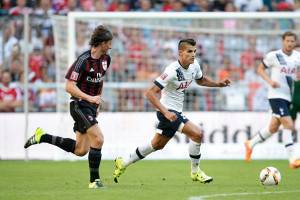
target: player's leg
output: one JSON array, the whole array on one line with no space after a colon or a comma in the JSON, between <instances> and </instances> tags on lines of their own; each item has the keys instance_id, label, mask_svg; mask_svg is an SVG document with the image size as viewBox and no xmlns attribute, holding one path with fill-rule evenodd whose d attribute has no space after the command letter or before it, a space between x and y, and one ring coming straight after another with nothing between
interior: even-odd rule
<instances>
[{"instance_id":1,"label":"player's leg","mask_svg":"<svg viewBox=\"0 0 300 200\"><path fill-rule=\"evenodd\" d=\"M76 123L73 130L78 130L79 132L84 133L81 137L89 141L86 146L82 145L81 148L85 147L83 152L89 152L88 157L90 175L90 179L89 188L99 188L104 187L100 179L99 170L102 155L101 151L104 140L103 134L98 125L98 122L96 118L97 112L96 114L96 109L87 102L83 101L77 102L79 101L71 102L71 106L70 108L71 114Z\"/></svg>"},{"instance_id":2,"label":"player's leg","mask_svg":"<svg viewBox=\"0 0 300 200\"><path fill-rule=\"evenodd\" d=\"M285 147L289 158L289 166L292 168L299 168L300 166L300 159L297 158L295 154L293 136L294 124L292 119L290 116L286 116L281 118L280 119L281 123L283 127L283 134L282 136Z\"/></svg>"},{"instance_id":3,"label":"player's leg","mask_svg":"<svg viewBox=\"0 0 300 200\"><path fill-rule=\"evenodd\" d=\"M288 109L289 105L288 101L281 99L269 99L269 103L272 110L272 117L268 127L264 128L257 133L254 137L249 140L245 142L246 153L245 154L245 160L250 162L251 158L252 151L256 144L261 143L268 139L273 134L277 132L281 123L279 119L284 116L288 114Z\"/></svg>"},{"instance_id":4,"label":"player's leg","mask_svg":"<svg viewBox=\"0 0 300 200\"><path fill-rule=\"evenodd\" d=\"M114 180L117 184L118 178L123 174L128 166L138 161L143 159L150 154L157 150L163 149L164 147L168 142L171 138L160 134L156 133L152 140L148 143L144 145L137 147L135 151L131 153L130 154L129 156L124 158L124 160L122 157L118 157L115 161L115 170L113 176L114 176Z\"/></svg>"},{"instance_id":5,"label":"player's leg","mask_svg":"<svg viewBox=\"0 0 300 200\"><path fill-rule=\"evenodd\" d=\"M135 152L131 153L129 157L130 158L124 159L124 166L126 167L133 163L145 158L147 156L153 152L157 150L163 149L164 147L171 138L160 134L156 133L150 143L140 146L136 148Z\"/></svg>"},{"instance_id":6,"label":"player's leg","mask_svg":"<svg viewBox=\"0 0 300 200\"><path fill-rule=\"evenodd\" d=\"M102 154L101 152L104 141L104 137L101 130L98 125L99 124L94 124L94 125L87 129L86 134L88 138L90 144L88 157L90 176L90 181L89 188L98 188L103 186L100 179L99 169L101 161Z\"/></svg>"},{"instance_id":7,"label":"player's leg","mask_svg":"<svg viewBox=\"0 0 300 200\"><path fill-rule=\"evenodd\" d=\"M47 133L41 128L37 128L35 131L34 135L31 136L26 142L24 146L24 148L27 148L31 146L32 145L42 143L46 143L54 145L64 150L64 151L74 153L76 142L75 140L68 138L64 138L59 136L55 136Z\"/></svg>"},{"instance_id":8,"label":"player's leg","mask_svg":"<svg viewBox=\"0 0 300 200\"><path fill-rule=\"evenodd\" d=\"M191 161L191 177L193 181L199 181L203 183L207 183L212 182L213 178L205 174L199 167L201 154L200 151L201 141L203 136L201 131L199 127L192 122L191 121L187 121L184 125L181 131L183 133L189 137L190 138L189 149L189 154Z\"/></svg>"},{"instance_id":9,"label":"player's leg","mask_svg":"<svg viewBox=\"0 0 300 200\"><path fill-rule=\"evenodd\" d=\"M151 153L157 150L164 148L164 147L167 143L174 135L178 129L181 123L182 119L179 114L178 112L174 111L177 115L177 119L176 120L172 122L167 119L162 113L158 112L157 113L157 117L159 121L156 132L157 132L150 143L137 147L135 151L131 153L128 157L122 158L123 157L118 157L115 161L115 169L113 174L114 180L117 184L119 176L124 173L127 166L144 158Z\"/></svg>"},{"instance_id":10,"label":"player's leg","mask_svg":"<svg viewBox=\"0 0 300 200\"><path fill-rule=\"evenodd\" d=\"M262 143L268 139L270 137L277 132L280 126L280 121L278 117L274 116L272 116L269 126L259 131L258 132L254 137L249 140L246 141L245 144L246 151L245 158L246 161L250 161L251 159L252 152L254 148L258 143Z\"/></svg>"},{"instance_id":11,"label":"player's leg","mask_svg":"<svg viewBox=\"0 0 300 200\"><path fill-rule=\"evenodd\" d=\"M76 132L76 144L74 152L74 154L78 156L82 156L86 155L90 148L90 144L89 139L86 133L83 134L77 131Z\"/></svg>"}]
</instances>

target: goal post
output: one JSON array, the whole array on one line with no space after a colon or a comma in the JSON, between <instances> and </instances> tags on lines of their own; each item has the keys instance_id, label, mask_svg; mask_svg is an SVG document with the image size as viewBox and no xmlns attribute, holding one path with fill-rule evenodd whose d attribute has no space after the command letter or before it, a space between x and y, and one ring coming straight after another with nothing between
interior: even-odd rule
<instances>
[{"instance_id":1,"label":"goal post","mask_svg":"<svg viewBox=\"0 0 300 200\"><path fill-rule=\"evenodd\" d=\"M69 66L74 61L75 57L74 49L76 48L76 34L75 29L77 20L99 20L99 24L101 24L101 20L110 21L127 20L129 21L138 19L141 25L147 26L148 25L143 23L143 20L151 19L158 20L171 20L169 19L177 20L181 19L192 20L192 19L199 20L210 20L243 19L245 20L254 19L262 20L267 19L271 20L286 19L296 19L300 20L300 13L296 12L225 12L184 12L180 13L174 12L145 12L147 13L139 12L116 12L112 13L108 12L70 12L68 15L68 43L69 49L68 56ZM247 33L253 32L253 34L281 34L284 30L248 30ZM219 33L223 32L225 34L235 33L242 32L246 33L242 30L233 30L223 29L219 29L214 32ZM204 32L213 32L200 27L196 27L194 28L190 27L190 29L201 30ZM295 32L300 33L300 29L296 30L295 28ZM178 30L181 27L177 27Z\"/></svg>"},{"instance_id":2,"label":"goal post","mask_svg":"<svg viewBox=\"0 0 300 200\"><path fill-rule=\"evenodd\" d=\"M105 93L108 102L107 111L149 111L149 106L140 93L149 85L155 76L161 72L167 63L177 58L177 43L180 38L187 37L192 37L196 39L200 59L205 72L217 79L220 78L220 69L224 67L224 63L227 58L241 73L243 77L234 77L234 83L231 89L212 89L208 92L204 90L199 92L192 88L187 94L187 101L185 110L190 111L200 110L215 111L227 110L232 111L263 111L267 110L264 84L256 79L252 72L261 56L272 49L281 48L281 34L287 30L300 34L300 13L294 12L213 12L188 13L158 12L149 12L145 13L139 12L70 12L66 17L54 17L54 34L57 47L55 49L58 60L57 64L60 69L60 73L64 74L66 70L74 61L80 48L76 43L83 43L87 44L93 29L100 24L108 26L116 36L113 42L112 57L112 65L105 85L107 89ZM85 43L78 40L85 36Z\"/></svg>"}]
</instances>

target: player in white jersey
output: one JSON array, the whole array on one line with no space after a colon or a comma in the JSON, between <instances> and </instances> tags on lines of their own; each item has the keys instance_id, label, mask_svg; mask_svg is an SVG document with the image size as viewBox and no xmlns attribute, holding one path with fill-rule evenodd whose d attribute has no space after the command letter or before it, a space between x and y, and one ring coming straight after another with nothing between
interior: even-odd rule
<instances>
[{"instance_id":1,"label":"player in white jersey","mask_svg":"<svg viewBox=\"0 0 300 200\"><path fill-rule=\"evenodd\" d=\"M202 134L200 128L195 124L182 115L184 96L184 92L191 84L194 79L198 85L213 87L224 87L229 86L230 82L229 80L225 80L218 82L213 81L202 73L199 63L195 60L196 50L196 42L192 39L185 39L179 41L178 47L179 59L166 67L164 72L154 81L154 85L147 90L146 95L148 99L154 106L157 110L157 117L159 121L155 135L151 141L145 145L137 147L135 151L131 153L128 157L124 159L120 157L115 160L114 182L118 182L120 176L129 165L142 159L151 153L157 150L163 149L164 147L177 131L181 132L190 138L189 149L189 153L191 160L191 177L193 181L198 181L202 183L209 183L214 179L207 175L199 168L200 155L200 146L202 138ZM157 97L161 93L161 100Z\"/></svg>"},{"instance_id":2,"label":"player in white jersey","mask_svg":"<svg viewBox=\"0 0 300 200\"><path fill-rule=\"evenodd\" d=\"M264 58L262 63L258 66L257 73L267 82L269 87L268 92L268 97L271 109L272 109L272 117L268 126L258 132L252 139L245 142L246 152L245 160L250 161L253 148L257 144L263 142L269 138L272 134L276 133L281 125L283 126L283 141L289 157L289 167L294 169L300 167L300 159L297 158L294 152L293 138L292 133L294 129L294 124L289 112L289 108L291 101L292 82L295 77L297 67L300 63L300 53L294 50L293 50L296 44L297 38L296 34L289 32L285 32L282 37L282 49L269 52ZM264 69L269 69L271 74L269 76Z\"/></svg>"}]
</instances>

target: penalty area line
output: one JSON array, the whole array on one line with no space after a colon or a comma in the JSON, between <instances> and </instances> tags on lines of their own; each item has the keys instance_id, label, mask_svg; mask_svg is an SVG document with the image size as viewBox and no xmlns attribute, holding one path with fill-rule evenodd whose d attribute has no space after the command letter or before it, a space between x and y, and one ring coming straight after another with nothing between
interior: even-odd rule
<instances>
[{"instance_id":1,"label":"penalty area line","mask_svg":"<svg viewBox=\"0 0 300 200\"><path fill-rule=\"evenodd\" d=\"M290 191L281 191L263 192L250 192L236 193L232 193L214 194L208 195L196 196L192 196L187 199L189 200L203 200L211 198L220 197L240 196L260 195L278 194L285 193L300 193L300 190L292 190Z\"/></svg>"}]
</instances>

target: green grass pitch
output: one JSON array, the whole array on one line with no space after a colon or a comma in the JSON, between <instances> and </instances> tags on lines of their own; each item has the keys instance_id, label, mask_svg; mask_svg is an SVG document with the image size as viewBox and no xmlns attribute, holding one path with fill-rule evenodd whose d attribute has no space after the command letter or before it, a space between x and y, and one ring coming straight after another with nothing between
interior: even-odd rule
<instances>
[{"instance_id":1,"label":"green grass pitch","mask_svg":"<svg viewBox=\"0 0 300 200\"><path fill-rule=\"evenodd\" d=\"M106 187L103 189L92 190L88 188L88 165L87 161L66 162L46 161L6 161L0 160L0 200L7 200L106 200L216 200L275 200L300 200L300 170L293 170L288 168L287 160L279 160L255 161L249 163L242 161L204 160L201 161L201 168L209 175L214 176L214 181L208 185L190 181L190 162L187 160L173 160L169 161L163 160L155 161L145 160L130 166L117 184L113 182L112 174L114 166L113 161L102 161L101 168L102 179ZM260 170L268 166L273 166L279 169L283 178L279 186L265 187L260 184L258 178Z\"/></svg>"}]
</instances>

